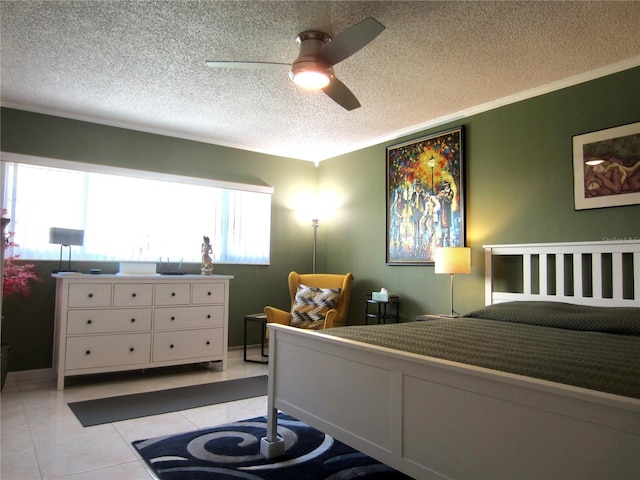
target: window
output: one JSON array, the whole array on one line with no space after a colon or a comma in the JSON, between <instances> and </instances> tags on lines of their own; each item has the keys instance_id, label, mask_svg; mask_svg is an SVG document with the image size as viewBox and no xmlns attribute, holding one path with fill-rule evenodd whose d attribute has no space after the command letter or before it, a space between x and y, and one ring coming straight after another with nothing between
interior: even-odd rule
<instances>
[{"instance_id":1,"label":"window","mask_svg":"<svg viewBox=\"0 0 640 480\"><path fill-rule=\"evenodd\" d=\"M270 247L271 187L256 186L111 168L28 157L29 162L3 162L3 202L12 221L8 229L17 232L15 240L19 245L14 251L23 259L59 259L60 245L49 244L49 228L56 227L84 230L84 246L73 246L73 260L119 261L170 261L174 266L181 262L200 262L202 237L210 236L214 263L269 264Z\"/></svg>"}]
</instances>

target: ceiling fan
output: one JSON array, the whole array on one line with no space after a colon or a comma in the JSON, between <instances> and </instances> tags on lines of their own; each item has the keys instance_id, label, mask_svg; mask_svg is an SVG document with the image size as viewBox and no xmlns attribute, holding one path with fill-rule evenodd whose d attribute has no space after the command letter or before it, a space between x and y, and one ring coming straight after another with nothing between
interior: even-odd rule
<instances>
[{"instance_id":1,"label":"ceiling fan","mask_svg":"<svg viewBox=\"0 0 640 480\"><path fill-rule=\"evenodd\" d=\"M360 107L360 103L352 92L335 75L333 66L349 57L364 47L379 35L386 28L373 18L369 17L344 31L333 39L326 33L312 30L302 32L297 36L296 41L299 45L299 56L292 64L261 62L209 61L205 62L209 67L216 68L289 70L289 77L299 86L312 90L320 89L333 100L344 108L349 111Z\"/></svg>"}]
</instances>

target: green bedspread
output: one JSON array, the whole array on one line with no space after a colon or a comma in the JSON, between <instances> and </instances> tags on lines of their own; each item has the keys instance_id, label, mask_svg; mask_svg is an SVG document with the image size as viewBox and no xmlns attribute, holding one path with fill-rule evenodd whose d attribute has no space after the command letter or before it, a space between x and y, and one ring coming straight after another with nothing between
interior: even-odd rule
<instances>
[{"instance_id":1,"label":"green bedspread","mask_svg":"<svg viewBox=\"0 0 640 480\"><path fill-rule=\"evenodd\" d=\"M599 323L599 316L588 314L586 323L561 304L546 305L541 302L516 302L523 305L501 304L482 309L460 318L444 318L432 321L366 326L350 326L324 330L323 333L366 343L537 378L640 399L640 329L636 332L633 322L640 326L640 309L623 309L622 317L610 317L615 308L600 312L609 320ZM471 316L486 317L498 316L499 320ZM578 310L591 309L595 307L578 307ZM602 324L605 331L597 331ZM607 333L612 330L624 333ZM537 308L543 309L536 315ZM534 307L528 303L538 303ZM522 307L526 311L518 312Z\"/></svg>"}]
</instances>

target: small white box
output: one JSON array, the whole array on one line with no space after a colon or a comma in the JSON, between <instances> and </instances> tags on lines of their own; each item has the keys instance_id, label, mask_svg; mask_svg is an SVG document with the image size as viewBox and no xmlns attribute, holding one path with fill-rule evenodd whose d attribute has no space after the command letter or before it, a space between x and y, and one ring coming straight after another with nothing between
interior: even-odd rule
<instances>
[{"instance_id":1,"label":"small white box","mask_svg":"<svg viewBox=\"0 0 640 480\"><path fill-rule=\"evenodd\" d=\"M156 262L120 262L120 268L118 274L121 275L156 275Z\"/></svg>"},{"instance_id":2,"label":"small white box","mask_svg":"<svg viewBox=\"0 0 640 480\"><path fill-rule=\"evenodd\" d=\"M389 293L387 292L372 292L372 300L377 301L387 302L389 299Z\"/></svg>"}]
</instances>

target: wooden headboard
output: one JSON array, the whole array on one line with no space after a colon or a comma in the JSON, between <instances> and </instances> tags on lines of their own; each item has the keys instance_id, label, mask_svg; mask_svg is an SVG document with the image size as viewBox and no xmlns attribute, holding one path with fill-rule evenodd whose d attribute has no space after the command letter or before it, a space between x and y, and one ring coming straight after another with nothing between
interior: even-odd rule
<instances>
[{"instance_id":1,"label":"wooden headboard","mask_svg":"<svg viewBox=\"0 0 640 480\"><path fill-rule=\"evenodd\" d=\"M631 306L640 307L640 240L621 241L496 245L485 245L485 304L524 300L553 301L600 306ZM498 291L508 284L507 291Z\"/></svg>"}]
</instances>

